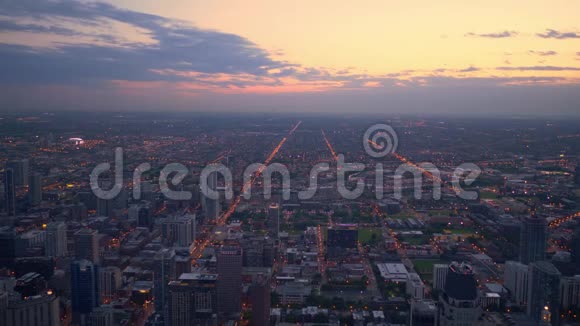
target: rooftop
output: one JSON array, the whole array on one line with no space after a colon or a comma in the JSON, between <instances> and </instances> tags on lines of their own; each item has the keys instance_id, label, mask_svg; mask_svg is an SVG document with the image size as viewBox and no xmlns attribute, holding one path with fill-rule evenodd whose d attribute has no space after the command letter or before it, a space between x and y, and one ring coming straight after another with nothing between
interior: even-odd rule
<instances>
[{"instance_id":1,"label":"rooftop","mask_svg":"<svg viewBox=\"0 0 580 326\"><path fill-rule=\"evenodd\" d=\"M217 274L199 273L183 273L179 278L179 280L217 280L218 275Z\"/></svg>"}]
</instances>

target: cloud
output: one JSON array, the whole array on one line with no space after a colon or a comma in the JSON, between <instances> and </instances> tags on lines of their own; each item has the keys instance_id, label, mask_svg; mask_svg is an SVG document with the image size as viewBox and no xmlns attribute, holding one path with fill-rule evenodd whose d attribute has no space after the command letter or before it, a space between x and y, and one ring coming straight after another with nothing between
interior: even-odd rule
<instances>
[{"instance_id":1,"label":"cloud","mask_svg":"<svg viewBox=\"0 0 580 326\"><path fill-rule=\"evenodd\" d=\"M555 51L549 50L551 51L537 51L531 50L527 52L532 55L545 56L553 56L557 55L557 52Z\"/></svg>"},{"instance_id":2,"label":"cloud","mask_svg":"<svg viewBox=\"0 0 580 326\"><path fill-rule=\"evenodd\" d=\"M78 35L79 33L73 30L73 29L57 27L58 26L44 26L39 24L29 23L20 23L3 18L5 19L0 20L0 30L4 32L8 31L23 32L47 33L52 34L56 34L70 36Z\"/></svg>"},{"instance_id":3,"label":"cloud","mask_svg":"<svg viewBox=\"0 0 580 326\"><path fill-rule=\"evenodd\" d=\"M470 67L463 69L457 71L460 72L464 73L468 72L473 72L478 71L481 69L473 66L470 66Z\"/></svg>"},{"instance_id":4,"label":"cloud","mask_svg":"<svg viewBox=\"0 0 580 326\"><path fill-rule=\"evenodd\" d=\"M538 37L550 39L575 39L580 38L580 34L573 32L561 32L556 30L550 29L546 29L546 33L538 33L536 34Z\"/></svg>"},{"instance_id":5,"label":"cloud","mask_svg":"<svg viewBox=\"0 0 580 326\"><path fill-rule=\"evenodd\" d=\"M496 67L497 70L510 71L580 71L580 67L555 66L525 66L507 67L503 66L505 67Z\"/></svg>"},{"instance_id":6,"label":"cloud","mask_svg":"<svg viewBox=\"0 0 580 326\"><path fill-rule=\"evenodd\" d=\"M363 97L356 97L363 103L367 95L401 92L448 92L458 94L457 90L504 89L506 85L553 85L566 82L566 77L470 77L472 72L481 71L480 67L470 66L462 69L450 67L432 70L406 70L378 75L356 72L357 68L335 69L302 66L274 58L277 54L263 49L247 39L238 35L200 28L181 21L119 8L110 4L67 0L20 0L3 2L0 8L0 29L2 33L0 44L0 108L49 107L58 108L65 107L98 109L102 107L134 109L147 108L157 111L160 106L186 110L200 106L205 110L220 105L234 109L245 106L252 109L256 103L267 109L290 104L272 100L259 103L252 100L265 94L292 94L304 101L305 108L323 102L307 101L312 96L326 96L334 103L348 111L343 101L356 92ZM577 70L573 67L501 67L497 70ZM505 32L489 34L470 34L477 37L497 38L514 37L518 32ZM387 97L377 97L376 108L383 106ZM42 44L30 43L32 39L42 39Z\"/></svg>"},{"instance_id":7,"label":"cloud","mask_svg":"<svg viewBox=\"0 0 580 326\"><path fill-rule=\"evenodd\" d=\"M514 37L518 35L519 33L515 31L511 31L505 30L506 31L495 33L488 33L478 34L471 32L466 34L466 36L474 37L491 38L505 38Z\"/></svg>"},{"instance_id":8,"label":"cloud","mask_svg":"<svg viewBox=\"0 0 580 326\"><path fill-rule=\"evenodd\" d=\"M55 43L54 48L42 48L20 44L0 43L0 68L3 72L0 76L0 83L76 83L80 81L130 80L137 81L166 80L172 81L189 80L185 76L162 74L158 71L167 71L227 74L248 74L267 77L271 69L281 69L281 74L292 74L291 64L270 58L269 53L248 40L237 35L202 29L174 20L152 15L121 9L105 3L87 3L76 1L53 1L22 0L10 1L0 9L0 26L4 33L30 32L48 37L52 35L65 36L69 38L86 37L87 33L63 26L52 26L57 17L91 27L101 26L104 19L144 30L154 40L153 44L134 43L120 48L115 35L100 35L101 42L71 44Z\"/></svg>"}]
</instances>

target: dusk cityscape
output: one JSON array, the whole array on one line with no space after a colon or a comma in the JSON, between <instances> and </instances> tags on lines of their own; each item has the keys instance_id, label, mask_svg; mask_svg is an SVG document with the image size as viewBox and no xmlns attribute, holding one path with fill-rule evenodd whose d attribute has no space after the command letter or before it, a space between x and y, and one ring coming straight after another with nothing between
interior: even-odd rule
<instances>
[{"instance_id":1,"label":"dusk cityscape","mask_svg":"<svg viewBox=\"0 0 580 326\"><path fill-rule=\"evenodd\" d=\"M580 20L579 1L481 2L316 1L40 0L0 0L0 326L215 326L338 325L369 326L413 326L580 325Z\"/></svg>"}]
</instances>

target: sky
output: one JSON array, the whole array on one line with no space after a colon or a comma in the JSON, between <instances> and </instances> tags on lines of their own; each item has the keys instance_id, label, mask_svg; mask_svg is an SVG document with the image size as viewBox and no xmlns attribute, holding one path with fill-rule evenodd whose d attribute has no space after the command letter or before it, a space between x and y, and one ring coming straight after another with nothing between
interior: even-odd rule
<instances>
[{"instance_id":1,"label":"sky","mask_svg":"<svg viewBox=\"0 0 580 326\"><path fill-rule=\"evenodd\" d=\"M102 2L69 0L0 0L0 112L16 112L54 110L126 111L291 112L353 113L423 113L547 115L580 115L580 2L575 0L485 1L440 0L432 1L363 0L359 1L301 0L286 1L268 0L111 0Z\"/></svg>"}]
</instances>

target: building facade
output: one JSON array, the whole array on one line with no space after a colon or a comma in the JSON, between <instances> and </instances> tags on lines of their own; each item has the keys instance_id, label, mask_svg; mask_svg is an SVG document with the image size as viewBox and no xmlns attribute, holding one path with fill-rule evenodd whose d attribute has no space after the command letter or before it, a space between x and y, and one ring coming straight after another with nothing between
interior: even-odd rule
<instances>
[{"instance_id":1,"label":"building facade","mask_svg":"<svg viewBox=\"0 0 580 326\"><path fill-rule=\"evenodd\" d=\"M98 275L98 266L87 260L76 260L71 265L71 300L73 315L73 320L80 323L87 318L94 308L99 306L100 302Z\"/></svg>"},{"instance_id":2,"label":"building facade","mask_svg":"<svg viewBox=\"0 0 580 326\"><path fill-rule=\"evenodd\" d=\"M473 324L482 316L481 299L476 280L471 266L464 263L459 264L454 262L450 265L447 274L444 288L439 297L439 304L437 318L437 325L442 326L469 326Z\"/></svg>"},{"instance_id":3,"label":"building facade","mask_svg":"<svg viewBox=\"0 0 580 326\"><path fill-rule=\"evenodd\" d=\"M536 261L540 261L545 259L545 254L547 239L546 233L547 227L546 219L531 216L525 218L522 222L520 237L520 262L524 264L529 264Z\"/></svg>"},{"instance_id":4,"label":"building facade","mask_svg":"<svg viewBox=\"0 0 580 326\"><path fill-rule=\"evenodd\" d=\"M217 286L218 274L184 273L175 281L171 281L168 286L168 306L166 319L168 326L185 326L212 325L217 322Z\"/></svg>"},{"instance_id":5,"label":"building facade","mask_svg":"<svg viewBox=\"0 0 580 326\"><path fill-rule=\"evenodd\" d=\"M527 314L534 320L540 322L545 319L545 315L551 315L550 320L553 325L559 325L560 319L560 284L561 274L552 263L545 261L537 261L529 265L529 278Z\"/></svg>"},{"instance_id":6,"label":"building facade","mask_svg":"<svg viewBox=\"0 0 580 326\"><path fill-rule=\"evenodd\" d=\"M80 260L85 259L97 264L99 263L99 259L98 232L87 228L83 228L76 232L74 235L75 259Z\"/></svg>"},{"instance_id":7,"label":"building facade","mask_svg":"<svg viewBox=\"0 0 580 326\"><path fill-rule=\"evenodd\" d=\"M504 285L509 292L511 297L513 301L516 305L526 307L527 305L528 295L529 271L528 266L519 262L513 261L508 261L505 263L504 278Z\"/></svg>"},{"instance_id":8,"label":"building facade","mask_svg":"<svg viewBox=\"0 0 580 326\"><path fill-rule=\"evenodd\" d=\"M47 225L45 233L45 252L46 256L55 258L59 257L63 257L67 255L67 228L65 223L61 222L52 222Z\"/></svg>"},{"instance_id":9,"label":"building facade","mask_svg":"<svg viewBox=\"0 0 580 326\"><path fill-rule=\"evenodd\" d=\"M218 250L217 257L217 264L218 282L217 286L218 304L218 312L226 316L235 316L240 314L241 308L242 280L242 248L238 246L223 246Z\"/></svg>"}]
</instances>

